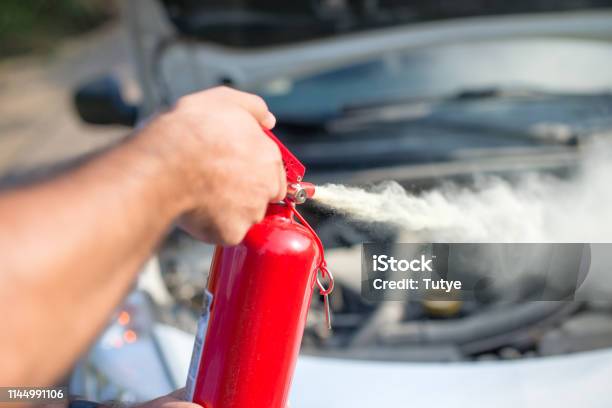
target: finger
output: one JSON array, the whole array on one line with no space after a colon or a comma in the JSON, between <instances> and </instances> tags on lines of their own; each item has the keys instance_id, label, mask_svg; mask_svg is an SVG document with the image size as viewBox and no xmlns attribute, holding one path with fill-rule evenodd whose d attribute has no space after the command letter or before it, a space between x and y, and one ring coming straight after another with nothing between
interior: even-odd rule
<instances>
[{"instance_id":1,"label":"finger","mask_svg":"<svg viewBox=\"0 0 612 408\"><path fill-rule=\"evenodd\" d=\"M169 397L170 397L181 400L187 400L187 395L185 386L174 391L167 395Z\"/></svg>"},{"instance_id":2,"label":"finger","mask_svg":"<svg viewBox=\"0 0 612 408\"><path fill-rule=\"evenodd\" d=\"M219 243L224 246L233 246L239 244L244 238L250 228L254 223L254 222L248 219L237 219L229 222L225 224L219 232L218 237L216 240Z\"/></svg>"},{"instance_id":3,"label":"finger","mask_svg":"<svg viewBox=\"0 0 612 408\"><path fill-rule=\"evenodd\" d=\"M140 404L135 407L140 408L201 408L201 406L192 402L185 401L185 389L181 388L165 396Z\"/></svg>"},{"instance_id":4,"label":"finger","mask_svg":"<svg viewBox=\"0 0 612 408\"><path fill-rule=\"evenodd\" d=\"M276 123L276 118L272 113L268 111L266 118L261 122L260 123L262 126L268 129L273 129Z\"/></svg>"},{"instance_id":5,"label":"finger","mask_svg":"<svg viewBox=\"0 0 612 408\"><path fill-rule=\"evenodd\" d=\"M249 228L253 225L257 224L263 220L266 214L268 206L267 203L266 204L259 206L254 207L253 216L253 218L251 224Z\"/></svg>"},{"instance_id":6,"label":"finger","mask_svg":"<svg viewBox=\"0 0 612 408\"><path fill-rule=\"evenodd\" d=\"M233 102L237 104L252 114L254 118L258 121L260 125L268 129L273 128L276 122L275 116L270 112L264 99L257 95L228 88L223 88L223 90Z\"/></svg>"},{"instance_id":7,"label":"finger","mask_svg":"<svg viewBox=\"0 0 612 408\"><path fill-rule=\"evenodd\" d=\"M241 98L236 99L236 103L253 115L253 116L259 123L259 124L267 129L272 129L276 123L276 119L272 113L268 109L267 105L261 97L251 94L244 94Z\"/></svg>"},{"instance_id":8,"label":"finger","mask_svg":"<svg viewBox=\"0 0 612 408\"><path fill-rule=\"evenodd\" d=\"M277 182L270 191L270 202L276 202L281 201L286 197L287 184L286 173L279 146L270 138L266 136L265 144L270 147L264 147L264 149L273 149L274 159L278 164L275 170L276 176L271 178L271 180L277 180Z\"/></svg>"},{"instance_id":9,"label":"finger","mask_svg":"<svg viewBox=\"0 0 612 408\"><path fill-rule=\"evenodd\" d=\"M286 175L283 163L279 163L278 177L279 177L278 191L277 194L274 198L273 201L282 201L286 196L287 186Z\"/></svg>"}]
</instances>

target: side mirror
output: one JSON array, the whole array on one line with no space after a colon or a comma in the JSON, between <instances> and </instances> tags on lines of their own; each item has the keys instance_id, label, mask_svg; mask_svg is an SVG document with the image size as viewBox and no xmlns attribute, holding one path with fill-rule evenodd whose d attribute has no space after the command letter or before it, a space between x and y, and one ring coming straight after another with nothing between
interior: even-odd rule
<instances>
[{"instance_id":1,"label":"side mirror","mask_svg":"<svg viewBox=\"0 0 612 408\"><path fill-rule=\"evenodd\" d=\"M137 106L127 103L121 94L120 85L118 81L112 76L106 75L92 80L81 85L74 94L74 103L79 116L84 122L101 125L117 124L129 126L134 126L137 120L138 112Z\"/></svg>"}]
</instances>

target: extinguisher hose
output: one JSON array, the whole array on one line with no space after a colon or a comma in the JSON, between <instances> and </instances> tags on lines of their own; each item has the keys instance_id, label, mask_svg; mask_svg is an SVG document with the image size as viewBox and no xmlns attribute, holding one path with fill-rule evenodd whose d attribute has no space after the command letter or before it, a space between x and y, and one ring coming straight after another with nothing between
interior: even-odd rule
<instances>
[{"instance_id":1,"label":"extinguisher hose","mask_svg":"<svg viewBox=\"0 0 612 408\"><path fill-rule=\"evenodd\" d=\"M319 289L320 295L325 296L329 295L334 290L334 278L331 272L328 270L324 255L324 249L320 239L314 230L298 211L293 203L287 202L287 205L290 207L293 214L300 222L312 235L319 249L320 255L320 262L316 269L321 272L321 277L317 272L317 285ZM325 286L324 280L328 280L327 287Z\"/></svg>"}]
</instances>

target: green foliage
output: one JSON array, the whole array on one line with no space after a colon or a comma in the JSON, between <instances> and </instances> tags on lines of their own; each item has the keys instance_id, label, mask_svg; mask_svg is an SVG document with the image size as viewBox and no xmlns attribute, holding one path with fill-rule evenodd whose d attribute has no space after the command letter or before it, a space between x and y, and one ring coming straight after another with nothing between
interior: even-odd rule
<instances>
[{"instance_id":1,"label":"green foliage","mask_svg":"<svg viewBox=\"0 0 612 408\"><path fill-rule=\"evenodd\" d=\"M35 51L47 50L63 37L80 33L97 26L115 13L115 6L112 1L96 0L0 0L0 57L10 55Z\"/></svg>"}]
</instances>

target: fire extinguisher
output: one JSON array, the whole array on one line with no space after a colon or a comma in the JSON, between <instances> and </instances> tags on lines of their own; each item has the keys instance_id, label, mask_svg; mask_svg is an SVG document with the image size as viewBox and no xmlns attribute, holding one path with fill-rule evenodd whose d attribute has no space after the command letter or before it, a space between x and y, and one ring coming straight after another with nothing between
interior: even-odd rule
<instances>
[{"instance_id":1,"label":"fire extinguisher","mask_svg":"<svg viewBox=\"0 0 612 408\"><path fill-rule=\"evenodd\" d=\"M275 141L281 151L287 177L287 196L283 202L269 204L266 215L262 221L252 226L241 243L231 247L217 247L211 264L208 283L204 298L204 309L199 321L187 383L187 393L190 400L208 408L285 408L314 287L318 284L319 292L323 296L327 323L331 328L328 296L333 289L333 277L327 269L321 242L314 231L296 210L295 205L303 202L314 194L314 185L302 181L305 171L303 164L269 131L264 131Z\"/></svg>"}]
</instances>

